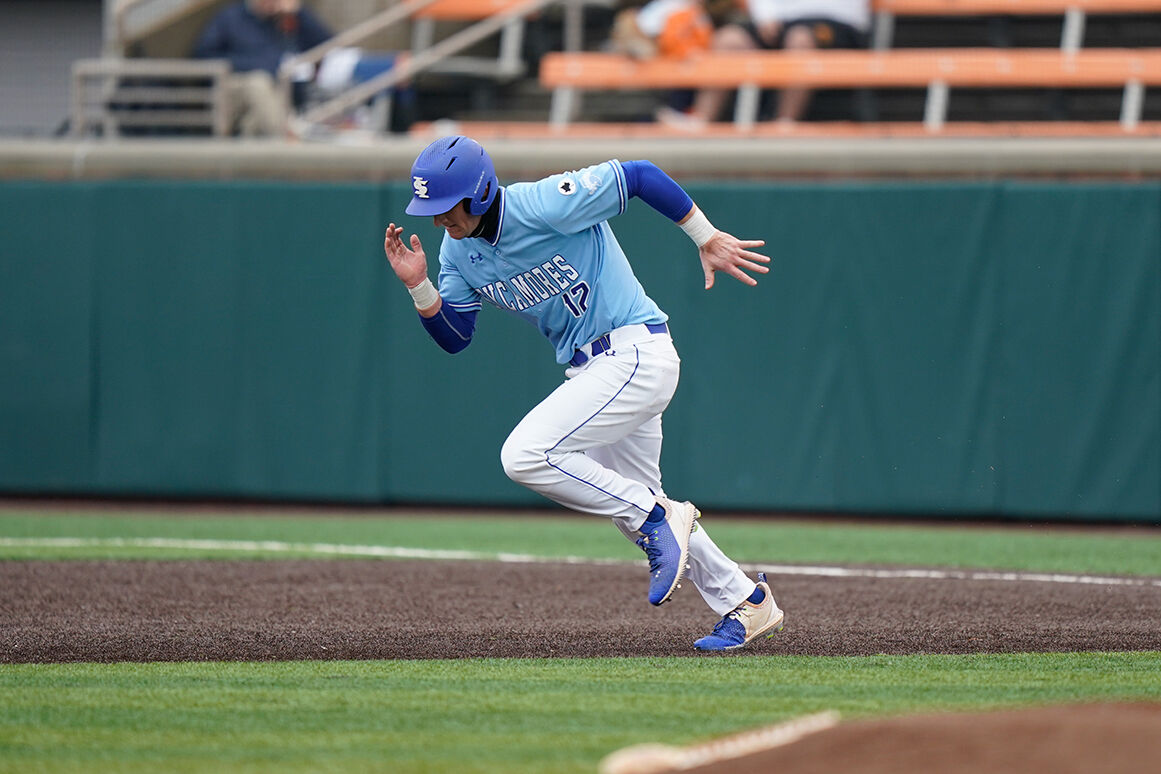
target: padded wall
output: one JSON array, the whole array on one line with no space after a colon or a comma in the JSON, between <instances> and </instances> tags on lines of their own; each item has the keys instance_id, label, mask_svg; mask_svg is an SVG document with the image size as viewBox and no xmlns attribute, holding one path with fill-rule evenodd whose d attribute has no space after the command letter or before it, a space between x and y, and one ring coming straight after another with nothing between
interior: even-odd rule
<instances>
[{"instance_id":1,"label":"padded wall","mask_svg":"<svg viewBox=\"0 0 1161 774\"><path fill-rule=\"evenodd\" d=\"M767 238L773 269L753 290L721 276L715 289L704 293L696 254L684 235L639 201L613 224L649 292L669 313L683 364L682 385L666 417L665 480L670 494L710 507L1139 519L1161 518L1161 185L1146 184L972 183L689 184L688 188L716 224L743 237ZM0 183L0 492L517 505L543 502L504 479L497 453L510 427L562 377L549 347L531 328L490 308L481 313L476 342L461 355L447 356L428 340L382 257L382 228L400 217L434 250L439 240L430 222L401 215L409 190L404 186L116 181L93 183Z\"/></svg>"}]
</instances>

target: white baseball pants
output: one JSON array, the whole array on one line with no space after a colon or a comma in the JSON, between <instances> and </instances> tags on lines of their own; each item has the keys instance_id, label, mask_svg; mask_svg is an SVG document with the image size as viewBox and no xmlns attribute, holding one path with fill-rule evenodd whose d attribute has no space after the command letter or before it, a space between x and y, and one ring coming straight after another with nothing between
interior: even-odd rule
<instances>
[{"instance_id":1,"label":"white baseball pants","mask_svg":"<svg viewBox=\"0 0 1161 774\"><path fill-rule=\"evenodd\" d=\"M513 480L568 508L610 518L631 542L640 537L639 529L656 503L656 496L665 496L661 483L662 414L676 390L681 362L668 333L650 333L643 324L616 329L610 335L611 349L565 371L568 379L525 416L503 444L501 459L505 472ZM752 593L755 585L716 545L701 526L691 535L688 577L714 612L724 616Z\"/></svg>"}]
</instances>

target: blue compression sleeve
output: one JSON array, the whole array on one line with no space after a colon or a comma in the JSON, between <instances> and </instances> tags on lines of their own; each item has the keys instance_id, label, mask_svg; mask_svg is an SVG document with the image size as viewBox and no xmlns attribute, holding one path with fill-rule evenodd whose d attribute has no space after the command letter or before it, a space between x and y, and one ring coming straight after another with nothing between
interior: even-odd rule
<instances>
[{"instance_id":1,"label":"blue compression sleeve","mask_svg":"<svg viewBox=\"0 0 1161 774\"><path fill-rule=\"evenodd\" d=\"M442 303L440 309L433 317L427 318L420 315L420 320L424 328L440 347L450 353L454 354L466 348L470 342L474 331L477 311L459 312Z\"/></svg>"},{"instance_id":2,"label":"blue compression sleeve","mask_svg":"<svg viewBox=\"0 0 1161 774\"><path fill-rule=\"evenodd\" d=\"M692 198L666 173L650 161L641 160L622 163L626 178L629 197L636 196L659 212L675 222L679 221L688 214L693 206Z\"/></svg>"}]
</instances>

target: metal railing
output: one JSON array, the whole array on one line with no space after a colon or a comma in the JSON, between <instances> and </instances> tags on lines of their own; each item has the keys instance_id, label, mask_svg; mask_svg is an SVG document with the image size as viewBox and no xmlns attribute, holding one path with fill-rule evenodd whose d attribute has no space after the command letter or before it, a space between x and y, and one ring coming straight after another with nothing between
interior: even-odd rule
<instances>
[{"instance_id":1,"label":"metal railing","mask_svg":"<svg viewBox=\"0 0 1161 774\"><path fill-rule=\"evenodd\" d=\"M394 67L360 84L353 86L306 110L297 120L307 126L333 120L355 107L411 79L419 73L436 70L448 59L500 31L513 30L531 15L554 5L563 4L565 50L581 50L583 42L583 6L588 5L606 5L608 0L528 0L499 13L480 20L440 41L397 60ZM437 0L405 0L399 4L337 35L320 45L284 63L279 74L280 86L289 93L293 71L303 65L317 65L329 53L343 47L351 47L401 22L412 20L416 14ZM511 62L518 60L520 35L511 31L501 46L498 69L490 72L501 77L513 77L521 72Z\"/></svg>"},{"instance_id":2,"label":"metal railing","mask_svg":"<svg viewBox=\"0 0 1161 774\"><path fill-rule=\"evenodd\" d=\"M105 42L104 50L107 56L124 56L130 45L216 2L216 0L108 0L111 7L106 15Z\"/></svg>"},{"instance_id":3,"label":"metal railing","mask_svg":"<svg viewBox=\"0 0 1161 774\"><path fill-rule=\"evenodd\" d=\"M609 5L613 0L526 0L494 15L483 18L437 42L433 42L433 24L419 13L439 0L403 0L397 4L337 34L320 45L285 61L278 72L278 84L287 96L286 105L292 104L289 97L295 71L305 65L317 66L326 55L341 48L355 47L400 23L414 23L414 39L410 55L397 58L394 67L366 81L346 88L307 108L301 116L287 115L287 127L300 134L311 126L326 123L408 81L423 72L471 73L499 79L510 79L524 73L520 52L525 19L552 6L561 5L564 17L564 50L573 52L583 48L583 10L586 5ZM105 70L117 68L130 45L213 3L217 0L109 0L105 33ZM482 57L456 59L456 55L498 33L502 33L499 55L490 63L482 65ZM168 60L139 60L132 66L135 74L157 64L159 78L172 71Z\"/></svg>"},{"instance_id":4,"label":"metal railing","mask_svg":"<svg viewBox=\"0 0 1161 774\"><path fill-rule=\"evenodd\" d=\"M183 132L196 131L219 137L228 135L229 121L225 81L230 71L229 63L223 60L197 60L123 59L111 58L79 60L73 64L70 115L70 134L77 138L94 132L113 140L127 131Z\"/></svg>"}]
</instances>

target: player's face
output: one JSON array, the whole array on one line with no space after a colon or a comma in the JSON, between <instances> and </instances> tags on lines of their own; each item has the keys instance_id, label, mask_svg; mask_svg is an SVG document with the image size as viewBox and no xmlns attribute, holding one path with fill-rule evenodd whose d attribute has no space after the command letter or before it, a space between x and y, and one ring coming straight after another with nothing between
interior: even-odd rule
<instances>
[{"instance_id":1,"label":"player's face","mask_svg":"<svg viewBox=\"0 0 1161 774\"><path fill-rule=\"evenodd\" d=\"M445 229L450 238L460 240L472 234L478 226L482 216L470 214L465 207L465 203L461 201L450 211L433 217L434 225Z\"/></svg>"}]
</instances>

